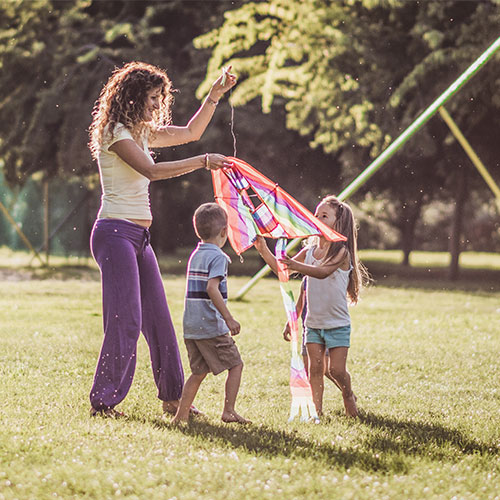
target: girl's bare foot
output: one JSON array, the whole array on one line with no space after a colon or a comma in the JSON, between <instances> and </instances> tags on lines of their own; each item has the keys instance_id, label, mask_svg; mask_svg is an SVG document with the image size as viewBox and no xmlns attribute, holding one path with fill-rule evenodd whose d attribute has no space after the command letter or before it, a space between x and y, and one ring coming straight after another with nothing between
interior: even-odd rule
<instances>
[{"instance_id":1,"label":"girl's bare foot","mask_svg":"<svg viewBox=\"0 0 500 500\"><path fill-rule=\"evenodd\" d=\"M250 424L252 423L251 421L246 419L235 412L234 411L232 412L225 412L223 413L221 418L223 422L228 423Z\"/></svg>"},{"instance_id":2,"label":"girl's bare foot","mask_svg":"<svg viewBox=\"0 0 500 500\"><path fill-rule=\"evenodd\" d=\"M357 417L358 415L358 410L356 405L357 397L353 394L355 393L351 392L350 395L343 397L344 404L345 410L346 415L350 417Z\"/></svg>"}]
</instances>

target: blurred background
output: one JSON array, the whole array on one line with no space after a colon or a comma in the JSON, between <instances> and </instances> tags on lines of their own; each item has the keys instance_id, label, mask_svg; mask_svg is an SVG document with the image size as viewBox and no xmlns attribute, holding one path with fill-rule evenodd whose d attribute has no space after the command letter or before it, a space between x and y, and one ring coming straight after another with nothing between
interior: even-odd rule
<instances>
[{"instance_id":1,"label":"blurred background","mask_svg":"<svg viewBox=\"0 0 500 500\"><path fill-rule=\"evenodd\" d=\"M100 190L97 166L91 159L87 144L92 109L101 89L115 67L136 59L155 64L167 71L176 89L172 123L184 126L196 111L222 67L231 64L240 82L221 102L202 140L193 144L154 152L158 160L172 160L209 152L236 155L270 177L312 211L323 195L339 193L383 151L499 37L500 1L323 0L203 1L2 0L0 9L0 200L4 209L0 217L0 247L25 250L27 245L8 217L15 221L35 250L48 255L89 257L89 234L99 206ZM500 216L495 196L438 113L349 199L360 224L359 245L362 249L401 250L401 264L409 266L411 251L450 251L450 277L457 277L460 252L500 252ZM500 180L499 153L500 85L499 52L447 103L445 107L497 184ZM154 218L152 229L153 246L161 257L189 250L197 243L190 219L198 204L214 200L210 175L202 171L150 185Z\"/></svg>"}]
</instances>

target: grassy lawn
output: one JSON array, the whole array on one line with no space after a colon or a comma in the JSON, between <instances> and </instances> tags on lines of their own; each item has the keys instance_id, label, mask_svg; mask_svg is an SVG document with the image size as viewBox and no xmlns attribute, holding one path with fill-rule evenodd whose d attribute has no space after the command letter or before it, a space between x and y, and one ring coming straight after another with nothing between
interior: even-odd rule
<instances>
[{"instance_id":1,"label":"grassy lawn","mask_svg":"<svg viewBox=\"0 0 500 500\"><path fill-rule=\"evenodd\" d=\"M289 409L289 345L280 338L284 316L277 280L267 279L255 286L242 301L229 303L234 315L242 323L242 332L237 340L245 365L237 409L254 422L252 426L238 427L221 423L224 376L206 378L195 403L207 414L184 429L173 428L162 420L143 337L139 342L138 363L134 384L121 408L130 418L118 421L88 418L88 394L102 337L100 286L95 268L82 273L75 266L69 271L55 271L46 279L23 279L24 274L5 274L0 297L0 424L0 499L171 499L261 499L270 498L413 499L417 498L498 499L500 475L500 390L499 386L500 316L500 290L442 289L431 281L412 287L411 282L379 284L365 291L361 303L352 310L353 334L349 366L362 415L356 422L343 417L341 396L332 384L326 385L324 409L327 415L319 425L287 421ZM165 285L179 337L185 281L182 276L165 275ZM228 282L233 295L248 279L234 276ZM181 352L186 362L185 349L181 340Z\"/></svg>"}]
</instances>

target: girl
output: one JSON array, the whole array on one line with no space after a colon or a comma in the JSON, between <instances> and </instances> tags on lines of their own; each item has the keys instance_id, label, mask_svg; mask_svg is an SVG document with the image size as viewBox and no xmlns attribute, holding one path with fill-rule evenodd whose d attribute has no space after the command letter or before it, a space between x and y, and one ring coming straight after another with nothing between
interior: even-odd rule
<instances>
[{"instance_id":1,"label":"girl","mask_svg":"<svg viewBox=\"0 0 500 500\"><path fill-rule=\"evenodd\" d=\"M329 374L342 391L346 415L355 418L358 414L355 397L351 385L351 378L346 368L346 362L350 341L350 318L347 302L347 295L353 304L358 301L361 286L367 281L368 275L357 254L357 230L351 208L331 195L324 198L316 208L315 216L334 230L347 237L347 242L329 242L323 237L311 237L307 246L292 258L288 256L280 260L291 270L308 276L306 293L307 313L305 321L306 331L306 345L309 362L309 374L314 402L318 415L322 415L323 381L325 366L325 349L330 353ZM277 273L276 261L262 237L258 237L255 246L268 265Z\"/></svg>"},{"instance_id":2,"label":"girl","mask_svg":"<svg viewBox=\"0 0 500 500\"><path fill-rule=\"evenodd\" d=\"M183 373L178 346L169 311L156 257L150 243L149 228L152 222L149 195L149 181L167 179L185 174L201 168L214 169L229 165L224 155L210 153L176 161L155 163L149 153L148 147L168 147L199 140L210 121L221 96L236 84L236 76L229 74L216 80L201 106L186 126L173 126L171 122L172 84L164 71L152 65L139 62L132 62L115 70L104 87L94 109L89 146L93 157L98 163L102 192L101 205L91 234L91 247L93 255L100 268L102 283L104 338L90 395L91 415L118 417L123 415L114 408L126 397L131 385L136 365L136 345L141 330L148 343L155 382L164 412L175 413L183 386Z\"/></svg>"}]
</instances>

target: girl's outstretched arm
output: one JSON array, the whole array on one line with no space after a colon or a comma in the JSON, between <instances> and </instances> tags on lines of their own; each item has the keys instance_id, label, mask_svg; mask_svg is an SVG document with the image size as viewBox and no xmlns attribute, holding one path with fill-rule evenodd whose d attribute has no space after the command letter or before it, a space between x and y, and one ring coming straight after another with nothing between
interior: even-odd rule
<instances>
[{"instance_id":1,"label":"girl's outstretched arm","mask_svg":"<svg viewBox=\"0 0 500 500\"><path fill-rule=\"evenodd\" d=\"M349 257L349 253L347 249L343 248L335 258L319 265L304 264L305 249L295 256L296 257L291 258L287 256L279 261L284 263L289 269L314 278L323 279L329 276L340 267Z\"/></svg>"}]
</instances>

